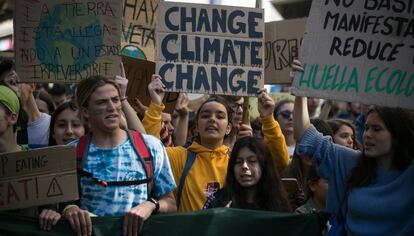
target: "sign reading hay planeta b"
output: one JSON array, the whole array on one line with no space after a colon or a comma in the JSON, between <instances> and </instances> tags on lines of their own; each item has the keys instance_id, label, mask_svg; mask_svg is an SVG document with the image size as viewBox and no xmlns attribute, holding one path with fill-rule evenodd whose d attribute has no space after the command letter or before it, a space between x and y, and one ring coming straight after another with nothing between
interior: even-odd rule
<instances>
[{"instance_id":1,"label":"sign reading hay planeta b","mask_svg":"<svg viewBox=\"0 0 414 236\"><path fill-rule=\"evenodd\" d=\"M123 55L143 60L154 61L155 59L155 38L156 16L159 0L124 0L122 32L121 43L122 49L121 51Z\"/></svg>"},{"instance_id":2,"label":"sign reading hay planeta b","mask_svg":"<svg viewBox=\"0 0 414 236\"><path fill-rule=\"evenodd\" d=\"M16 71L24 82L48 82L71 83L79 81L93 75L101 75L107 77L113 77L118 74L120 59L120 43L122 8L122 1L116 0L99 0L95 1L87 0L15 0L14 29Z\"/></svg>"},{"instance_id":3,"label":"sign reading hay planeta b","mask_svg":"<svg viewBox=\"0 0 414 236\"><path fill-rule=\"evenodd\" d=\"M292 90L295 95L317 97L386 106L414 109L414 4L412 0L389 1L371 0L325 0L323 1L313 1L301 49L300 57L304 68L304 73L297 74L294 81Z\"/></svg>"},{"instance_id":4,"label":"sign reading hay planeta b","mask_svg":"<svg viewBox=\"0 0 414 236\"><path fill-rule=\"evenodd\" d=\"M255 96L258 89L263 87L264 79L263 57L264 53L264 13L263 9L233 7L214 5L187 4L172 2L160 2L158 12L156 64L156 72L162 77L168 91L246 96Z\"/></svg>"}]
</instances>

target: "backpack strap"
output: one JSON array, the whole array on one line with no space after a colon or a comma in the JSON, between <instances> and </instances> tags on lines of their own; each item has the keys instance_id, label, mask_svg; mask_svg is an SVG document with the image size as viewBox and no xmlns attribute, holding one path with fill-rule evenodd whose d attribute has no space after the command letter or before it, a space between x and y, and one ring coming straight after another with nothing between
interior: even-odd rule
<instances>
[{"instance_id":1,"label":"backpack strap","mask_svg":"<svg viewBox=\"0 0 414 236\"><path fill-rule=\"evenodd\" d=\"M88 153L88 149L91 139L90 135L80 137L76 148L77 164L78 174L86 177L90 178L99 184L104 187L113 186L123 186L138 185L142 184L147 183L147 188L148 200L152 194L153 184L153 162L147 147L143 140L141 134L135 131L131 131L127 130L128 139L132 141L132 145L142 165L145 172L146 179L142 180L120 181L115 181L107 182L93 177L92 173L83 170L84 163L87 157Z\"/></svg>"},{"instance_id":2,"label":"backpack strap","mask_svg":"<svg viewBox=\"0 0 414 236\"><path fill-rule=\"evenodd\" d=\"M153 186L153 177L154 169L153 160L147 147L144 141L142 136L139 132L132 130L133 131L127 130L128 136L133 142L133 146L137 154L142 165L146 175L147 185L147 191L148 199L151 198L152 194Z\"/></svg>"},{"instance_id":3,"label":"backpack strap","mask_svg":"<svg viewBox=\"0 0 414 236\"><path fill-rule=\"evenodd\" d=\"M90 140L90 134L88 134L80 137L78 143L76 147L77 167L78 170L80 170L83 168L85 160L87 156L88 152L88 148Z\"/></svg>"},{"instance_id":4,"label":"backpack strap","mask_svg":"<svg viewBox=\"0 0 414 236\"><path fill-rule=\"evenodd\" d=\"M185 166L181 176L179 184L177 190L177 209L180 207L182 191L184 186L186 177L188 174L195 160L196 154L193 152L189 150L187 150L187 157Z\"/></svg>"}]
</instances>

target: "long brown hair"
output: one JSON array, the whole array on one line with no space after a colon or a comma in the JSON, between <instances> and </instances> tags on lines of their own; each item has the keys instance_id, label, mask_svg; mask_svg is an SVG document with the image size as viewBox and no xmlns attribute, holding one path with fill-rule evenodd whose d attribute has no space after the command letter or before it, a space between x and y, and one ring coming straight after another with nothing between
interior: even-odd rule
<instances>
[{"instance_id":1,"label":"long brown hair","mask_svg":"<svg viewBox=\"0 0 414 236\"><path fill-rule=\"evenodd\" d=\"M234 175L234 169L239 152L242 148L246 147L256 154L262 173L261 177L256 187L256 194L254 203L257 208L263 210L289 212L290 208L286 195L286 193L281 183L280 178L276 170L275 166L271 157L271 153L265 144L261 139L254 137L245 137L238 140L235 144L229 160L225 185L224 190L224 200L233 200L232 207L242 206L246 204L245 193L245 189L239 184Z\"/></svg>"},{"instance_id":2,"label":"long brown hair","mask_svg":"<svg viewBox=\"0 0 414 236\"><path fill-rule=\"evenodd\" d=\"M391 148L393 153L391 165L397 170L402 172L411 164L414 157L414 117L412 112L399 108L378 107L374 107L367 113L367 117L375 111L383 121L386 127L391 134L392 142L392 146ZM363 151L358 161L351 174L348 184L348 188L355 188L369 185L376 177L377 163L375 158L367 158Z\"/></svg>"}]
</instances>

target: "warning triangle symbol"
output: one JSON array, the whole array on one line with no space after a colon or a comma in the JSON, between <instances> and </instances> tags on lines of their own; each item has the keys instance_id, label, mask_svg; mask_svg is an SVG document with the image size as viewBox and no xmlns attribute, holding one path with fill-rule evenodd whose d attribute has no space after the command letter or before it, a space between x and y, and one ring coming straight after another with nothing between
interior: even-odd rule
<instances>
[{"instance_id":1,"label":"warning triangle symbol","mask_svg":"<svg viewBox=\"0 0 414 236\"><path fill-rule=\"evenodd\" d=\"M63 193L57 180L55 179L57 178L53 178L50 184L48 189L47 196L48 197L60 196L64 194Z\"/></svg>"}]
</instances>

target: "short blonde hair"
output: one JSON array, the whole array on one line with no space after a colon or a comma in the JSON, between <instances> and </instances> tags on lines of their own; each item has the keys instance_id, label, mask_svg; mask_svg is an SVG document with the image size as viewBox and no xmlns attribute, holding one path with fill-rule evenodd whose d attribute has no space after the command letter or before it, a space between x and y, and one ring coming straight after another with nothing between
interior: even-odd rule
<instances>
[{"instance_id":1,"label":"short blonde hair","mask_svg":"<svg viewBox=\"0 0 414 236\"><path fill-rule=\"evenodd\" d=\"M92 76L84 80L83 80L78 84L76 94L76 98L77 104L79 108L83 107L87 107L87 104L93 92L98 88L103 86L107 84L111 84L112 85L117 89L118 93L119 94L120 94L120 90L118 85L114 80L98 75L94 76Z\"/></svg>"}]
</instances>

